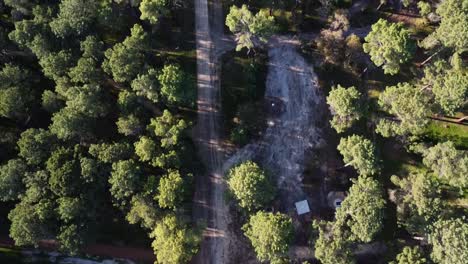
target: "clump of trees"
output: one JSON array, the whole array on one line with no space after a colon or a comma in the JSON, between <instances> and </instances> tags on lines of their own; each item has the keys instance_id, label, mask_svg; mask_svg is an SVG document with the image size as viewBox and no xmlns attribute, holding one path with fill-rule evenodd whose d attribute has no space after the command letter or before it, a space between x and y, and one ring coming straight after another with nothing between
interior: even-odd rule
<instances>
[{"instance_id":1,"label":"clump of trees","mask_svg":"<svg viewBox=\"0 0 468 264\"><path fill-rule=\"evenodd\" d=\"M361 93L354 87L345 88L339 85L336 87L332 87L332 89L327 97L327 104L329 105L330 111L332 114L333 118L330 122L331 126L339 133L341 133L352 126L354 122L360 120L364 114L364 108L361 102Z\"/></svg>"},{"instance_id":2,"label":"clump of trees","mask_svg":"<svg viewBox=\"0 0 468 264\"><path fill-rule=\"evenodd\" d=\"M375 147L371 141L361 136L357 135L353 135L346 138L342 138L337 148L339 152L343 155L343 161L347 164L344 166L353 166L357 170L360 175L367 176L375 174L379 172L379 161L376 155L376 151Z\"/></svg>"},{"instance_id":3,"label":"clump of trees","mask_svg":"<svg viewBox=\"0 0 468 264\"><path fill-rule=\"evenodd\" d=\"M268 11L263 9L254 15L252 13L244 3L240 9L236 6L231 6L230 11L226 17L226 25L232 33L237 34L237 43L236 50L239 51L246 47L249 50L253 49L257 41L266 42L268 37L269 37L277 30L275 24L274 17L270 15Z\"/></svg>"},{"instance_id":4,"label":"clump of trees","mask_svg":"<svg viewBox=\"0 0 468 264\"><path fill-rule=\"evenodd\" d=\"M287 253L292 240L293 228L291 219L287 216L280 213L269 213L260 211L250 217L249 221L243 228L245 234L250 240L259 260L262 261L269 261L276 264L287 263Z\"/></svg>"},{"instance_id":5,"label":"clump of trees","mask_svg":"<svg viewBox=\"0 0 468 264\"><path fill-rule=\"evenodd\" d=\"M376 66L381 66L385 73L393 75L398 73L400 69L400 65L409 61L412 57L416 47L414 42L410 38L409 31L405 29L401 23L391 23L381 18L379 21L372 25L372 30L365 38L366 43L363 46L364 52L368 53Z\"/></svg>"},{"instance_id":6,"label":"clump of trees","mask_svg":"<svg viewBox=\"0 0 468 264\"><path fill-rule=\"evenodd\" d=\"M257 164L252 161L246 161L232 168L228 173L227 183L230 192L236 200L238 205L248 216L247 222L242 228L244 234L250 241L259 261L268 261L272 263L288 263L288 250L293 238L293 230L292 219L287 215L279 213L274 213L266 212L262 210L271 203L275 196L276 189L273 185L271 175L269 175Z\"/></svg>"},{"instance_id":7,"label":"clump of trees","mask_svg":"<svg viewBox=\"0 0 468 264\"><path fill-rule=\"evenodd\" d=\"M262 208L269 204L273 200L275 193L275 189L271 182L270 177L255 163L251 161L246 161L230 170L227 181L229 189L238 201L239 206L244 209L251 212Z\"/></svg>"},{"instance_id":8,"label":"clump of trees","mask_svg":"<svg viewBox=\"0 0 468 264\"><path fill-rule=\"evenodd\" d=\"M101 222L114 210L120 210L130 224L137 224L144 228L152 239L158 263L186 263L197 252L201 234L186 217L194 159L191 152L192 144L186 132L191 125L185 111L180 109L194 107L195 87L192 76L179 60L168 61L164 55L154 52L157 41L151 41L159 32L157 27L147 32L148 23L156 25L162 16L168 16L171 5L168 1L118 1L65 0L61 1L5 1L5 6L0 3L0 12L6 25L0 30L0 132L10 127L15 134L7 143L1 142L1 147L7 146L10 151L0 154L0 200L15 203L15 207L7 214L11 222L10 235L18 246L36 245L43 239L56 239L62 251L78 255L83 247L101 238L98 230L107 223ZM140 11L142 21L131 15ZM10 48L8 57L4 51Z\"/></svg>"}]
</instances>

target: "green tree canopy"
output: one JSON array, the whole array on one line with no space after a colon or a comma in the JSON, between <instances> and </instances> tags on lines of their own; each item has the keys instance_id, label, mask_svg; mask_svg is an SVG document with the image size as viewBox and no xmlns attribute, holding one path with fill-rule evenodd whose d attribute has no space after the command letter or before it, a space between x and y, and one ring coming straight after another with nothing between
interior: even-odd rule
<instances>
[{"instance_id":1,"label":"green tree canopy","mask_svg":"<svg viewBox=\"0 0 468 264\"><path fill-rule=\"evenodd\" d=\"M468 224L465 218L456 218L458 219L440 220L435 223L431 233L430 233L428 241L432 246L432 251L431 258L436 262L442 264L464 264L468 258Z\"/></svg>"},{"instance_id":2,"label":"green tree canopy","mask_svg":"<svg viewBox=\"0 0 468 264\"><path fill-rule=\"evenodd\" d=\"M64 102L62 97L56 93L52 91L48 90L44 90L42 94L42 106L44 109L50 113L54 113L58 111L62 108L64 107Z\"/></svg>"},{"instance_id":3,"label":"green tree canopy","mask_svg":"<svg viewBox=\"0 0 468 264\"><path fill-rule=\"evenodd\" d=\"M250 241L256 253L258 260L263 261L269 261L273 264L286 263L288 250L293 238L293 229L292 220L286 215L278 213L277 214L260 211L251 216L249 222L243 226L244 233Z\"/></svg>"},{"instance_id":4,"label":"green tree canopy","mask_svg":"<svg viewBox=\"0 0 468 264\"><path fill-rule=\"evenodd\" d=\"M70 50L62 50L58 52L51 52L46 54L40 58L39 63L45 76L52 79L56 81L67 74L70 68L72 68L74 64L74 59Z\"/></svg>"},{"instance_id":5,"label":"green tree canopy","mask_svg":"<svg viewBox=\"0 0 468 264\"><path fill-rule=\"evenodd\" d=\"M350 240L354 241L358 241L366 243L372 241L376 234L381 231L383 224L385 202L380 184L372 178L360 176L357 180L354 181L349 191L349 194L342 203L336 212L336 225L341 226L345 226L349 228L351 232L350 236Z\"/></svg>"},{"instance_id":6,"label":"green tree canopy","mask_svg":"<svg viewBox=\"0 0 468 264\"><path fill-rule=\"evenodd\" d=\"M428 263L420 247L417 246L413 247L407 246L402 249L402 251L396 257L395 261L390 262L390 264L424 264Z\"/></svg>"},{"instance_id":7,"label":"green tree canopy","mask_svg":"<svg viewBox=\"0 0 468 264\"><path fill-rule=\"evenodd\" d=\"M0 167L0 201L13 201L17 200L24 191L25 188L23 183L23 179L28 169L26 165L22 160L18 159L12 159L5 164Z\"/></svg>"},{"instance_id":8,"label":"green tree canopy","mask_svg":"<svg viewBox=\"0 0 468 264\"><path fill-rule=\"evenodd\" d=\"M119 117L117 122L116 123L118 132L126 136L136 136L140 134L144 129L144 127L143 123L140 118L136 115L134 114L129 114L131 115L127 115Z\"/></svg>"},{"instance_id":9,"label":"green tree canopy","mask_svg":"<svg viewBox=\"0 0 468 264\"><path fill-rule=\"evenodd\" d=\"M169 64L165 65L161 72L157 77L161 86L161 95L171 104L185 105L192 106L195 100L195 87L193 83L190 79L188 75L183 71L179 65L175 64Z\"/></svg>"},{"instance_id":10,"label":"green tree canopy","mask_svg":"<svg viewBox=\"0 0 468 264\"><path fill-rule=\"evenodd\" d=\"M39 215L37 210L37 206L23 202L19 202L15 207L8 215L8 217L11 222L10 231L10 235L13 239L15 241L15 245L19 246L36 245L42 239L46 238L50 233L43 219L41 219Z\"/></svg>"},{"instance_id":11,"label":"green tree canopy","mask_svg":"<svg viewBox=\"0 0 468 264\"><path fill-rule=\"evenodd\" d=\"M184 191L185 186L184 185L184 180L181 175L179 171L175 170L169 170L166 174L161 177L159 184L156 198L160 207L162 208L175 209L179 206L183 199L185 194Z\"/></svg>"},{"instance_id":12,"label":"green tree canopy","mask_svg":"<svg viewBox=\"0 0 468 264\"><path fill-rule=\"evenodd\" d=\"M339 85L337 87L333 87L329 94L327 98L327 103L334 118L330 122L332 127L339 133L343 133L346 129L351 127L354 122L360 120L363 115L363 111L362 102L360 102L361 94L353 85L353 87L345 88Z\"/></svg>"},{"instance_id":13,"label":"green tree canopy","mask_svg":"<svg viewBox=\"0 0 468 264\"><path fill-rule=\"evenodd\" d=\"M157 148L156 144L152 138L146 136L142 136L138 141L134 143L135 151L140 160L140 161L147 162L152 160L157 154Z\"/></svg>"},{"instance_id":14,"label":"green tree canopy","mask_svg":"<svg viewBox=\"0 0 468 264\"><path fill-rule=\"evenodd\" d=\"M144 64L144 50L147 45L147 34L144 30L141 25L135 24L131 30L131 36L127 37L122 43L118 43L112 48L105 51L105 59L102 66L105 72L112 75L115 81L120 82L131 81L141 70Z\"/></svg>"},{"instance_id":15,"label":"green tree canopy","mask_svg":"<svg viewBox=\"0 0 468 264\"><path fill-rule=\"evenodd\" d=\"M80 184L80 165L76 159L74 150L69 148L59 147L53 152L48 160L47 159L46 167L50 175L49 182L50 188L52 192L59 196L65 196L75 194L79 190Z\"/></svg>"},{"instance_id":16,"label":"green tree canopy","mask_svg":"<svg viewBox=\"0 0 468 264\"><path fill-rule=\"evenodd\" d=\"M335 228L333 224L329 223L313 223L314 227L318 228L318 238L315 242L315 246L314 250L315 256L322 264L351 264L355 263L352 252L350 247L351 245L350 241L346 239L346 238L343 234L339 233L338 227Z\"/></svg>"},{"instance_id":17,"label":"green tree canopy","mask_svg":"<svg viewBox=\"0 0 468 264\"><path fill-rule=\"evenodd\" d=\"M50 155L51 151L57 146L57 138L50 132L44 129L40 129L30 128L22 133L20 138L17 143L19 150L19 156L25 159L28 164L35 165L39 165L43 163L47 160Z\"/></svg>"},{"instance_id":18,"label":"green tree canopy","mask_svg":"<svg viewBox=\"0 0 468 264\"><path fill-rule=\"evenodd\" d=\"M76 83L80 83L84 84L89 83L100 83L102 76L102 72L99 66L99 62L103 59L103 42L98 40L97 36L89 36L80 43L80 49L82 53L82 57L78 61L75 67L71 68L68 74L72 81Z\"/></svg>"},{"instance_id":19,"label":"green tree canopy","mask_svg":"<svg viewBox=\"0 0 468 264\"><path fill-rule=\"evenodd\" d=\"M435 98L435 101L446 114L453 114L465 105L468 97L468 70L462 65L456 65L456 62L451 68L445 60L439 60L424 69L425 76L422 81L424 86L422 88L429 88ZM454 61L460 55L454 54L451 61Z\"/></svg>"},{"instance_id":20,"label":"green tree canopy","mask_svg":"<svg viewBox=\"0 0 468 264\"><path fill-rule=\"evenodd\" d=\"M86 207L84 206L83 201L79 199L81 198L71 197L62 197L57 200L58 204L57 212L61 220L67 223L69 223L75 220L80 217L80 215L85 214Z\"/></svg>"},{"instance_id":21,"label":"green tree canopy","mask_svg":"<svg viewBox=\"0 0 468 264\"><path fill-rule=\"evenodd\" d=\"M414 234L421 234L425 233L427 228L442 215L445 206L444 202L441 198L441 190L437 181L430 175L423 173L412 173L407 176L400 178L395 175L391 177L391 181L397 186L401 188L394 193L397 206L397 218L399 223L406 228L409 233Z\"/></svg>"},{"instance_id":22,"label":"green tree canopy","mask_svg":"<svg viewBox=\"0 0 468 264\"><path fill-rule=\"evenodd\" d=\"M53 32L58 36L63 38L67 36L72 34L81 35L85 34L93 23L98 15L99 2L94 0L62 0L59 5L59 12L57 18L50 22L50 26Z\"/></svg>"},{"instance_id":23,"label":"green tree canopy","mask_svg":"<svg viewBox=\"0 0 468 264\"><path fill-rule=\"evenodd\" d=\"M96 83L100 81L101 77L101 73L97 63L94 59L90 58L80 58L77 63L76 67L71 68L68 74L72 81L76 83Z\"/></svg>"},{"instance_id":24,"label":"green tree canopy","mask_svg":"<svg viewBox=\"0 0 468 264\"><path fill-rule=\"evenodd\" d=\"M96 61L100 61L103 57L103 51L104 43L97 38L96 36L91 35L84 38L86 39L81 42L80 43L80 49L82 53L82 57L85 58L90 58L95 60Z\"/></svg>"},{"instance_id":25,"label":"green tree canopy","mask_svg":"<svg viewBox=\"0 0 468 264\"><path fill-rule=\"evenodd\" d=\"M68 99L66 103L68 108L75 113L81 113L87 116L96 118L106 116L109 110L109 106L106 99L107 99L102 88L98 85L85 85L81 87L73 87L68 90L67 95Z\"/></svg>"},{"instance_id":26,"label":"green tree canopy","mask_svg":"<svg viewBox=\"0 0 468 264\"><path fill-rule=\"evenodd\" d=\"M464 188L468 187L468 152L463 150L457 150L452 141L446 141L448 142L441 143L429 148L423 152L423 163L434 171L435 175L446 181L455 187Z\"/></svg>"},{"instance_id":27,"label":"green tree canopy","mask_svg":"<svg viewBox=\"0 0 468 264\"><path fill-rule=\"evenodd\" d=\"M71 255L77 255L82 247L85 243L85 234L83 228L83 224L79 225L75 224L71 224L67 225L62 225L59 230L57 237L58 242L59 240L60 246L60 250L65 252Z\"/></svg>"},{"instance_id":28,"label":"green tree canopy","mask_svg":"<svg viewBox=\"0 0 468 264\"><path fill-rule=\"evenodd\" d=\"M370 55L372 61L378 66L382 66L385 73L393 75L399 72L401 64L405 63L411 59L415 50L415 43L410 38L409 30L404 29L403 24L399 23L391 23L381 18L379 21L372 25L372 30L365 38L366 43L363 46L364 51Z\"/></svg>"},{"instance_id":29,"label":"green tree canopy","mask_svg":"<svg viewBox=\"0 0 468 264\"><path fill-rule=\"evenodd\" d=\"M379 164L380 162L376 155L376 151L375 147L371 141L361 136L357 135L353 135L346 138L341 138L340 143L337 148L341 155L343 155L343 160L346 164L345 166L351 165L357 170L360 175L367 176L372 175L378 173L380 169Z\"/></svg>"},{"instance_id":30,"label":"green tree canopy","mask_svg":"<svg viewBox=\"0 0 468 264\"><path fill-rule=\"evenodd\" d=\"M52 122L49 128L52 133L56 135L59 139L66 140L75 140L82 139L86 140L90 138L93 132L93 124L91 119L85 115L81 113L77 113L72 109L66 107L55 113L52 117Z\"/></svg>"},{"instance_id":31,"label":"green tree canopy","mask_svg":"<svg viewBox=\"0 0 468 264\"><path fill-rule=\"evenodd\" d=\"M391 86L386 88L384 92L380 94L378 103L381 108L388 113L395 116L395 119L381 119L377 126L376 131L385 137L400 135L405 135L410 133L415 134L421 133L424 128L428 123L427 116L431 114L429 99L421 90L407 83L400 83L396 86Z\"/></svg>"},{"instance_id":32,"label":"green tree canopy","mask_svg":"<svg viewBox=\"0 0 468 264\"><path fill-rule=\"evenodd\" d=\"M159 213L158 215L157 207L154 203L153 199L146 197L140 194L138 194L133 196L130 205L130 209L126 216L127 221L131 224L135 224L139 223L144 228L151 230L155 227L156 222L159 218Z\"/></svg>"},{"instance_id":33,"label":"green tree canopy","mask_svg":"<svg viewBox=\"0 0 468 264\"><path fill-rule=\"evenodd\" d=\"M201 239L199 234L195 231L191 230L174 215L168 215L158 222L154 230L150 235L154 240L152 244L156 257L157 262L163 264L171 264L186 263L197 253Z\"/></svg>"},{"instance_id":34,"label":"green tree canopy","mask_svg":"<svg viewBox=\"0 0 468 264\"><path fill-rule=\"evenodd\" d=\"M269 177L266 174L257 164L251 161L247 161L238 165L230 170L227 181L229 189L235 196L241 208L251 212L255 210L263 207L273 200L275 194L274 187L270 181Z\"/></svg>"},{"instance_id":35,"label":"green tree canopy","mask_svg":"<svg viewBox=\"0 0 468 264\"><path fill-rule=\"evenodd\" d=\"M276 27L274 17L269 15L268 10L261 10L254 16L248 8L247 5L242 5L241 9L236 6L231 6L229 14L226 17L226 21L225 23L232 33L238 34L236 51L240 51L244 47L250 50L254 47L254 42L253 37L258 37L262 41L264 41L276 31Z\"/></svg>"},{"instance_id":36,"label":"green tree canopy","mask_svg":"<svg viewBox=\"0 0 468 264\"><path fill-rule=\"evenodd\" d=\"M431 12L431 4L427 2L423 1L419 1L417 4L419 11L419 12L421 16L426 16L430 14Z\"/></svg>"},{"instance_id":37,"label":"green tree canopy","mask_svg":"<svg viewBox=\"0 0 468 264\"><path fill-rule=\"evenodd\" d=\"M154 103L157 103L159 100L159 89L158 76L156 70L150 68L147 73L142 75L140 74L132 81L131 86L132 90L136 93L136 95L145 97ZM164 77L160 77L164 81L165 87L165 92L168 99L170 98L174 100L172 95L177 94L177 90L184 89L187 87L178 87L182 85L182 84L178 82L182 81L183 76L176 74L172 77L168 75L171 75L166 68L166 66L163 70L163 74L167 75ZM180 80L173 78L181 78ZM167 72L164 72L165 68Z\"/></svg>"},{"instance_id":38,"label":"green tree canopy","mask_svg":"<svg viewBox=\"0 0 468 264\"><path fill-rule=\"evenodd\" d=\"M188 126L186 122L182 119L178 119L174 116L167 110L164 110L163 115L155 118L151 120L148 129L153 132L156 136L161 138L161 147L166 148L171 147L177 145L183 132Z\"/></svg>"},{"instance_id":39,"label":"green tree canopy","mask_svg":"<svg viewBox=\"0 0 468 264\"><path fill-rule=\"evenodd\" d=\"M113 163L122 160L128 159L133 155L133 150L131 144L124 142L114 142L116 143L111 143L91 144L89 148L89 153L96 158L101 161L107 163Z\"/></svg>"},{"instance_id":40,"label":"green tree canopy","mask_svg":"<svg viewBox=\"0 0 468 264\"><path fill-rule=\"evenodd\" d=\"M5 64L0 73L0 115L9 118L21 118L28 114L35 98L34 94L35 94L31 87L30 80L33 78L29 72L11 64Z\"/></svg>"},{"instance_id":41,"label":"green tree canopy","mask_svg":"<svg viewBox=\"0 0 468 264\"><path fill-rule=\"evenodd\" d=\"M156 24L158 21L159 17L164 15L168 13L168 1L166 0L142 0L140 4L139 9L141 13L140 19L144 20L148 20L151 24Z\"/></svg>"},{"instance_id":42,"label":"green tree canopy","mask_svg":"<svg viewBox=\"0 0 468 264\"><path fill-rule=\"evenodd\" d=\"M119 202L126 205L126 200L131 198L131 196L137 192L143 179L142 178L142 172L141 168L135 161L131 160L122 160L112 164L112 168L111 177L109 178L109 182L111 186L110 191L113 197Z\"/></svg>"},{"instance_id":43,"label":"green tree canopy","mask_svg":"<svg viewBox=\"0 0 468 264\"><path fill-rule=\"evenodd\" d=\"M462 51L468 49L468 29L466 26L468 23L468 6L465 0L443 0L437 8L436 12L441 18L439 26L436 30L434 34L435 36L444 46L454 48L455 50Z\"/></svg>"}]
</instances>

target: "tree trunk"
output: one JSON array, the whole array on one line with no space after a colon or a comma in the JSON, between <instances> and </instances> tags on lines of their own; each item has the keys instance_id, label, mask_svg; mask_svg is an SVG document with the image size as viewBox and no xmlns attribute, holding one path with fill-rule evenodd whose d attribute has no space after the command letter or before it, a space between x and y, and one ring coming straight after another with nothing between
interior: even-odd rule
<instances>
[{"instance_id":1,"label":"tree trunk","mask_svg":"<svg viewBox=\"0 0 468 264\"><path fill-rule=\"evenodd\" d=\"M442 51L442 48L440 49L430 56L419 65L419 67L422 67L423 66L428 62L437 54Z\"/></svg>"},{"instance_id":2,"label":"tree trunk","mask_svg":"<svg viewBox=\"0 0 468 264\"><path fill-rule=\"evenodd\" d=\"M461 123L466 120L468 120L468 116L465 116L456 120L457 123Z\"/></svg>"}]
</instances>

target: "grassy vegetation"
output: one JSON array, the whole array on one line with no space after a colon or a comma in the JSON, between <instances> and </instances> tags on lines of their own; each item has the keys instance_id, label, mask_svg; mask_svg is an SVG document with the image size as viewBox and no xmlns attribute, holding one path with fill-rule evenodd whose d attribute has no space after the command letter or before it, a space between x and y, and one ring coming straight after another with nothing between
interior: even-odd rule
<instances>
[{"instance_id":1,"label":"grassy vegetation","mask_svg":"<svg viewBox=\"0 0 468 264\"><path fill-rule=\"evenodd\" d=\"M450 123L434 120L432 120L429 124L424 134L427 139L432 142L443 142L448 140L453 141L456 146L461 149L468 149L468 126Z\"/></svg>"}]
</instances>

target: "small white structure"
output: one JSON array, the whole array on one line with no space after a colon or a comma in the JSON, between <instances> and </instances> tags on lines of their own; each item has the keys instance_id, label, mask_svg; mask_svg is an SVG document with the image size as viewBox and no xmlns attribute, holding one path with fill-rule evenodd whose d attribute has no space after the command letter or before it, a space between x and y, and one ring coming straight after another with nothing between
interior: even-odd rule
<instances>
[{"instance_id":1,"label":"small white structure","mask_svg":"<svg viewBox=\"0 0 468 264\"><path fill-rule=\"evenodd\" d=\"M298 215L306 214L306 213L310 212L310 210L307 199L302 201L296 202L295 204Z\"/></svg>"}]
</instances>

